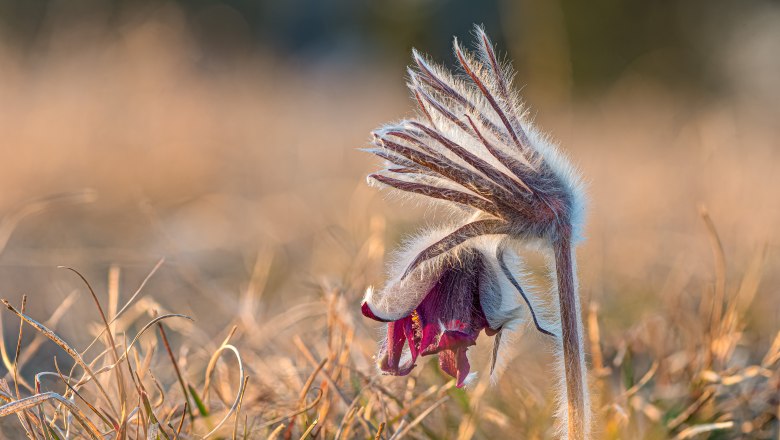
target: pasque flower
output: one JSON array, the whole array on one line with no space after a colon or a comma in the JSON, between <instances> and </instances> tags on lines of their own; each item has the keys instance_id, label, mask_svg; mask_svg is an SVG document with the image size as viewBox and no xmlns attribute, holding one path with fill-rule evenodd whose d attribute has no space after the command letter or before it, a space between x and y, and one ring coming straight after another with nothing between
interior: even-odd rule
<instances>
[{"instance_id":1,"label":"pasque flower","mask_svg":"<svg viewBox=\"0 0 780 440\"><path fill-rule=\"evenodd\" d=\"M497 263L495 256L498 240L483 239L421 265L409 276L401 278L402 270L416 254L417 249L412 245L399 255L395 280L391 279L382 291L376 292L369 289L362 307L363 315L387 323L387 336L380 350L378 363L381 370L392 375L405 375L410 372L419 356L438 354L440 368L457 379L457 386L463 386L469 375L470 366L466 353L467 348L475 344L477 337L482 330L490 337L506 329L514 329L523 317L515 295L510 291L517 282L511 274L508 278ZM429 243L444 235L443 231L431 231L413 239L413 244ZM494 359L496 363L501 341L500 337L495 340ZM408 355L404 358L404 348L408 343ZM517 260L517 256L512 252L511 261Z\"/></svg>"},{"instance_id":2,"label":"pasque flower","mask_svg":"<svg viewBox=\"0 0 780 440\"><path fill-rule=\"evenodd\" d=\"M418 356L438 353L441 367L462 385L470 371L465 349L474 344L479 331L493 334L522 320L522 309L513 302L519 292L538 330L554 336L559 352L561 387L560 427L564 436L581 440L589 436L589 405L573 247L580 234L584 208L584 194L578 174L558 149L530 124L526 110L511 87L512 70L500 63L483 29L476 28L477 55L462 50L456 39L453 47L462 73L455 75L435 65L414 51L414 67L409 69L409 87L419 107L418 117L384 126L373 133L373 147L367 150L384 159L387 168L369 176L371 181L417 196L438 200L458 208L456 227L417 236L398 256L383 290L367 292L362 312L369 317L388 322L387 336L378 356L379 368L390 374L408 374ZM549 325L540 323L529 299L515 276L519 267L514 248L532 241L552 250L551 266L557 292L559 320ZM499 343L493 353L502 351ZM410 348L404 356L404 344Z\"/></svg>"}]
</instances>

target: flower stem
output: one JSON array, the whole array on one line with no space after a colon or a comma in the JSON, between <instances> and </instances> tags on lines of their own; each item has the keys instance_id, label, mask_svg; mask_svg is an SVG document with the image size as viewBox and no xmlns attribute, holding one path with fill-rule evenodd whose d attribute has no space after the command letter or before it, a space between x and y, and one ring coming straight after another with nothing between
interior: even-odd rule
<instances>
[{"instance_id":1,"label":"flower stem","mask_svg":"<svg viewBox=\"0 0 780 440\"><path fill-rule=\"evenodd\" d=\"M568 230L561 233L559 237L553 242L559 300L559 311L561 320L563 356L563 369L565 373L565 383L566 399L561 400L568 406L565 410L566 414L568 439L577 440L585 440L589 438L589 400L587 384L582 332L575 264L571 240L571 234Z\"/></svg>"}]
</instances>

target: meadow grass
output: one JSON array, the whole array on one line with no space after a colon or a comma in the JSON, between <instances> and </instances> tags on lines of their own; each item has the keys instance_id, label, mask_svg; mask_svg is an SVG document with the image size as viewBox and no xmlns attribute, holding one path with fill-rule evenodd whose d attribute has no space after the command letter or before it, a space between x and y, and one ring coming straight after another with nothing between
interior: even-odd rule
<instances>
[{"instance_id":1,"label":"meadow grass","mask_svg":"<svg viewBox=\"0 0 780 440\"><path fill-rule=\"evenodd\" d=\"M241 312L215 334L199 333L189 317L160 307L146 286L166 264L161 259L130 296L119 293L120 267L110 268L105 291L95 291L76 269L66 271L83 283L80 290L94 301L91 322L79 324L92 343L77 349L54 331L62 321L76 318L74 294L58 305L50 316L29 316L26 296L16 306L5 300L4 322L18 321L17 343L1 350L6 373L0 384L0 410L6 435L43 439L86 438L461 438L515 435L522 438L547 438L553 433L552 406L543 386L523 388L524 374L509 374L493 387L485 375L469 389L462 390L426 362L422 372L403 379L379 376L371 360L374 333L359 319L349 282L340 287L326 283L315 286L317 297L280 312L263 312L261 292L269 274L267 262L258 262L241 297ZM758 290L766 256L765 251L758 252L735 284L729 279L721 240L707 210L701 209L702 233L711 243L714 281L681 289L685 275L672 273L661 292L663 306L619 333L600 330L604 311L594 300L587 304L586 318L598 438L775 438L777 431L777 397L780 333L769 346L746 346L746 317ZM55 343L53 371L40 371L30 361L37 350ZM383 248L376 233L361 248ZM509 372L529 364L517 357ZM18 427L8 428L12 417Z\"/></svg>"}]
</instances>

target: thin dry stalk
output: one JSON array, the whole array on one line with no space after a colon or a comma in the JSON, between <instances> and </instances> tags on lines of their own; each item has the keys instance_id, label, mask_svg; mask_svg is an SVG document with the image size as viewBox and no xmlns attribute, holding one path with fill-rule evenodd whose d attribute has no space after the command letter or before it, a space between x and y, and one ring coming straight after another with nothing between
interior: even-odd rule
<instances>
[{"instance_id":1,"label":"thin dry stalk","mask_svg":"<svg viewBox=\"0 0 780 440\"><path fill-rule=\"evenodd\" d=\"M103 323L104 327L115 366L119 366L119 357L113 334L110 325L97 296L91 285L85 277L78 271L72 268L60 266L74 273L84 282L87 287L98 310L100 316ZM117 387L120 401L120 420L124 420L126 409L126 402L127 396L124 388L125 382L122 373L122 368L112 368L115 370Z\"/></svg>"},{"instance_id":2,"label":"thin dry stalk","mask_svg":"<svg viewBox=\"0 0 780 440\"><path fill-rule=\"evenodd\" d=\"M40 404L51 400L55 400L60 404L66 407L70 412L82 426L90 437L94 440L103 439L98 429L81 410L68 400L53 392L47 392L28 397L0 406L0 418L16 412L25 411Z\"/></svg>"},{"instance_id":3,"label":"thin dry stalk","mask_svg":"<svg viewBox=\"0 0 780 440\"><path fill-rule=\"evenodd\" d=\"M68 312L77 299L78 293L75 291L69 294L60 304L51 315L48 320L44 323L47 327L52 328L56 327L60 321ZM21 353L19 360L18 359L19 368L22 368L32 357L47 339L43 334L36 333L32 341L26 344L24 353Z\"/></svg>"},{"instance_id":4,"label":"thin dry stalk","mask_svg":"<svg viewBox=\"0 0 780 440\"><path fill-rule=\"evenodd\" d=\"M315 428L318 424L318 419L314 419L314 420L308 427L304 432L300 438L300 440L305 440Z\"/></svg>"},{"instance_id":5,"label":"thin dry stalk","mask_svg":"<svg viewBox=\"0 0 780 440\"><path fill-rule=\"evenodd\" d=\"M240 418L241 408L249 380L249 376L244 376L243 384L241 388L241 392L239 396L238 404L237 408L235 412L235 419L233 432L232 439L235 440L237 435L239 422ZM178 430L177 435L178 437Z\"/></svg>"},{"instance_id":6,"label":"thin dry stalk","mask_svg":"<svg viewBox=\"0 0 780 440\"><path fill-rule=\"evenodd\" d=\"M280 425L271 432L268 437L268 440L275 440L284 429L286 425Z\"/></svg>"},{"instance_id":7,"label":"thin dry stalk","mask_svg":"<svg viewBox=\"0 0 780 440\"><path fill-rule=\"evenodd\" d=\"M383 432L384 432L385 424L385 422L381 422L377 430L377 432L374 438L374 440L381 440Z\"/></svg>"},{"instance_id":8,"label":"thin dry stalk","mask_svg":"<svg viewBox=\"0 0 780 440\"><path fill-rule=\"evenodd\" d=\"M389 440L397 440L402 438L410 432L413 428L419 424L429 415L437 408L449 400L449 396L445 396L440 399L434 403L419 415L411 422L407 425L395 433Z\"/></svg>"},{"instance_id":9,"label":"thin dry stalk","mask_svg":"<svg viewBox=\"0 0 780 440\"><path fill-rule=\"evenodd\" d=\"M85 372L96 384L101 394L105 399L107 403L111 403L112 401L105 389L97 379L93 370L83 359L80 354L62 339L49 329L33 319L17 310L5 299L0 299L1 302L12 312L43 334L67 353ZM108 406L116 413L116 411L111 404Z\"/></svg>"},{"instance_id":10,"label":"thin dry stalk","mask_svg":"<svg viewBox=\"0 0 780 440\"><path fill-rule=\"evenodd\" d=\"M298 415L306 412L310 410L318 405L323 395L322 390L316 388L313 390L317 391L317 395L313 401L305 407L283 416L273 419L269 421L265 422L258 426L258 428L262 428L270 426L293 418ZM282 425L282 429L284 429L284 425Z\"/></svg>"},{"instance_id":11,"label":"thin dry stalk","mask_svg":"<svg viewBox=\"0 0 780 440\"><path fill-rule=\"evenodd\" d=\"M175 373L183 395L185 400L185 408L190 408L190 401L186 386L177 362L169 343L163 326L161 322L157 323L163 342L165 349L174 368ZM194 420L194 416L191 410L188 414L192 422Z\"/></svg>"},{"instance_id":12,"label":"thin dry stalk","mask_svg":"<svg viewBox=\"0 0 780 440\"><path fill-rule=\"evenodd\" d=\"M161 258L147 275L131 297L119 311L115 313L109 323L113 325L123 314L127 310L144 288L148 282L164 263L165 259ZM82 356L96 343L98 342L106 330L104 327L98 334L82 352Z\"/></svg>"},{"instance_id":13,"label":"thin dry stalk","mask_svg":"<svg viewBox=\"0 0 780 440\"><path fill-rule=\"evenodd\" d=\"M238 409L244 393L246 384L244 366L241 356L237 348L227 343L227 338L225 342L212 356L206 371L206 389L208 389L208 385L211 379L211 375L222 352L229 351L235 355L239 368L239 377L242 378L239 384L239 388L234 401L230 408L223 418L217 423L215 427L202 437L205 439L215 434L222 426Z\"/></svg>"},{"instance_id":14,"label":"thin dry stalk","mask_svg":"<svg viewBox=\"0 0 780 440\"><path fill-rule=\"evenodd\" d=\"M680 432L675 438L675 440L682 440L692 438L701 434L716 431L722 430L726 430L730 429L734 427L734 421L726 421L717 423L703 424L690 427Z\"/></svg>"},{"instance_id":15,"label":"thin dry stalk","mask_svg":"<svg viewBox=\"0 0 780 440\"><path fill-rule=\"evenodd\" d=\"M706 207L702 204L699 208L700 215L705 225L713 256L715 265L715 295L712 301L711 322L712 328L716 328L717 324L720 320L723 312L722 310L725 299L726 273L726 265L725 254L722 243L714 223Z\"/></svg>"},{"instance_id":16,"label":"thin dry stalk","mask_svg":"<svg viewBox=\"0 0 780 440\"><path fill-rule=\"evenodd\" d=\"M485 375L479 382L473 391L469 402L468 415L465 416L459 427L457 438L459 440L469 440L473 437L477 427L477 421L481 413L480 410L480 406L490 383L489 377Z\"/></svg>"}]
</instances>

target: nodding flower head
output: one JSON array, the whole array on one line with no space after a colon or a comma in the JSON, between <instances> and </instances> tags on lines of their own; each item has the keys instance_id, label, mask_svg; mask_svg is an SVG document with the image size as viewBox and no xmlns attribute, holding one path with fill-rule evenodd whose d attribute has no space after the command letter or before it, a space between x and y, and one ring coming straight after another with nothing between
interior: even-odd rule
<instances>
[{"instance_id":1,"label":"nodding flower head","mask_svg":"<svg viewBox=\"0 0 780 440\"><path fill-rule=\"evenodd\" d=\"M514 289L520 289L519 284L511 274L505 273L495 256L497 252L505 253L497 239L482 239L468 246L459 247L457 252L447 253L418 266L410 276L402 277L403 270L423 244L436 240L446 232L432 231L411 240L408 248L401 252L391 270L391 279L381 291L368 290L361 310L366 317L387 323L387 333L378 356L378 365L383 372L394 375L406 375L413 369L418 356L438 354L440 367L447 373L457 379L457 386L464 386L471 368L465 351L476 342L477 337L483 329L489 337L507 328L512 329L523 320L522 309L517 303ZM500 338L496 338L493 367L499 354ZM516 255L506 251L514 266L518 264Z\"/></svg>"}]
</instances>

